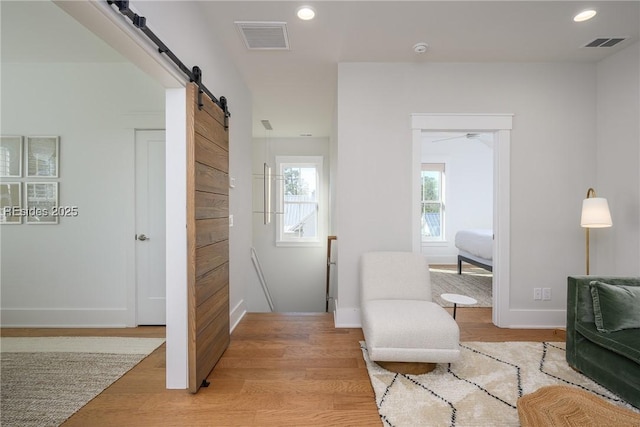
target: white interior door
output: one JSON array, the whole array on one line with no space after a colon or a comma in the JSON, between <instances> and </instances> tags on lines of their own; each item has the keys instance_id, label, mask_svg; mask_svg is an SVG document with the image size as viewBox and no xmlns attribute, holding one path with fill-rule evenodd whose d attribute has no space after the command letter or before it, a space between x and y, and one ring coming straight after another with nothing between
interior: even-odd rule
<instances>
[{"instance_id":1,"label":"white interior door","mask_svg":"<svg viewBox=\"0 0 640 427\"><path fill-rule=\"evenodd\" d=\"M137 301L137 325L166 325L166 296L165 235L165 130L141 130L136 132L136 178L135 182L136 204L136 277Z\"/></svg>"}]
</instances>

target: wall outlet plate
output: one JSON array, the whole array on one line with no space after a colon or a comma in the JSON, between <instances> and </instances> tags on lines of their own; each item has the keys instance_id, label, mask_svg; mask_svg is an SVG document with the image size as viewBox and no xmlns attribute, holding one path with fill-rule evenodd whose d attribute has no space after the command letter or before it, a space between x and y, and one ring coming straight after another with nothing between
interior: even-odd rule
<instances>
[{"instance_id":1,"label":"wall outlet plate","mask_svg":"<svg viewBox=\"0 0 640 427\"><path fill-rule=\"evenodd\" d=\"M540 288L534 288L534 295L533 299L536 300L542 300L542 289Z\"/></svg>"}]
</instances>

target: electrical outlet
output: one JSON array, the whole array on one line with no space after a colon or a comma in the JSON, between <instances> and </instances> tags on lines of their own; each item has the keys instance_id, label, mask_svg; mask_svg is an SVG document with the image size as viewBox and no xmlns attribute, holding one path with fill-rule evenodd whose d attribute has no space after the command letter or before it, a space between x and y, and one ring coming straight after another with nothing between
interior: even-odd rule
<instances>
[{"instance_id":1,"label":"electrical outlet","mask_svg":"<svg viewBox=\"0 0 640 427\"><path fill-rule=\"evenodd\" d=\"M229 215L229 227L233 227L234 223L234 220L233 215Z\"/></svg>"},{"instance_id":2,"label":"electrical outlet","mask_svg":"<svg viewBox=\"0 0 640 427\"><path fill-rule=\"evenodd\" d=\"M534 295L533 299L536 300L542 300L542 289L540 288L534 288Z\"/></svg>"},{"instance_id":3,"label":"electrical outlet","mask_svg":"<svg viewBox=\"0 0 640 427\"><path fill-rule=\"evenodd\" d=\"M542 300L551 300L551 288L543 288L542 291Z\"/></svg>"}]
</instances>

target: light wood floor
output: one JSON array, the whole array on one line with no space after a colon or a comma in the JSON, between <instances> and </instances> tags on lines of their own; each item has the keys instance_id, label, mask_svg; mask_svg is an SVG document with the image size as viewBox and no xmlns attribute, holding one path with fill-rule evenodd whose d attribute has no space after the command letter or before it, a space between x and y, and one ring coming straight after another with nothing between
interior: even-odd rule
<instances>
[{"instance_id":1,"label":"light wood floor","mask_svg":"<svg viewBox=\"0 0 640 427\"><path fill-rule=\"evenodd\" d=\"M165 345L162 346L70 418L62 426L325 426L381 426L359 343L363 338L361 329L334 329L332 314L298 314L252 313L246 315L231 335L231 344L209 377L211 385L192 396L185 390L165 390ZM491 308L458 308L457 317L461 330L461 341L564 341L564 336L552 330L518 330L497 328L491 324ZM163 337L164 327L141 327L128 329L1 329L2 336L120 336Z\"/></svg>"}]
</instances>

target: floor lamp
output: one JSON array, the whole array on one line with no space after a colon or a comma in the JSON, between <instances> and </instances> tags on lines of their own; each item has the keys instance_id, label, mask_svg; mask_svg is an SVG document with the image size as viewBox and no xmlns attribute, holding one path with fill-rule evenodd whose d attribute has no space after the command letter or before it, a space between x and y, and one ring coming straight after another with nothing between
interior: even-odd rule
<instances>
[{"instance_id":1,"label":"floor lamp","mask_svg":"<svg viewBox=\"0 0 640 427\"><path fill-rule=\"evenodd\" d=\"M583 201L581 219L581 226L586 229L586 275L590 274L589 262L590 256L589 236L590 228L604 228L613 226L607 200L603 198L596 197L595 189L589 187L586 198Z\"/></svg>"}]
</instances>

